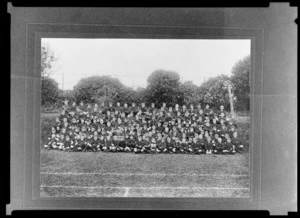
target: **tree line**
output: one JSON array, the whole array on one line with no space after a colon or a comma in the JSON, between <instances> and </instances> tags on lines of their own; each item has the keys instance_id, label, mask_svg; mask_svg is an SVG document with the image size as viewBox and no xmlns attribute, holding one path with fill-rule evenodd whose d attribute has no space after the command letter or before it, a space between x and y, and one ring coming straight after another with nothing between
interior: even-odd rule
<instances>
[{"instance_id":1,"label":"tree line","mask_svg":"<svg viewBox=\"0 0 300 218\"><path fill-rule=\"evenodd\" d=\"M107 75L103 76L94 76L83 78L74 86L73 90L61 90L55 80L51 78L51 67L56 61L52 53L50 53L53 57L48 58L46 54L44 58L42 53L42 65L41 80L42 84L41 97L41 102L42 106L59 104L65 99L72 101L90 103L110 102L114 103L118 102L123 103L127 103L134 102L138 104L143 102L147 104L155 103L158 107L164 102L169 106L175 106L175 104L186 105L202 103L209 104L213 107L219 107L223 104L226 110L230 110L229 100L229 96L227 87L228 81L232 87L234 106L237 111L250 111L250 56L247 56L237 62L232 69L231 76L221 75L210 78L199 86L195 85L192 81L181 82L179 73L174 71L159 69L151 73L147 80L147 85L145 89L140 87L135 90L122 84L119 79Z\"/></svg>"}]
</instances>

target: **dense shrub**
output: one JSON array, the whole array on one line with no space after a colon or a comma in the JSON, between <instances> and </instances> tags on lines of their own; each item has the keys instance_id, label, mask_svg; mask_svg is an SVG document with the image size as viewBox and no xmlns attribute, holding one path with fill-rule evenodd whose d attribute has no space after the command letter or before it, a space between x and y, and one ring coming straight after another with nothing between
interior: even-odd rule
<instances>
[{"instance_id":1,"label":"dense shrub","mask_svg":"<svg viewBox=\"0 0 300 218\"><path fill-rule=\"evenodd\" d=\"M109 102L115 102L120 100L122 96L120 94L124 88L124 86L118 79L110 77L111 76L94 76L90 77L81 79L78 83L74 88L74 96L77 102L83 101L89 103L93 103L102 101Z\"/></svg>"},{"instance_id":2,"label":"dense shrub","mask_svg":"<svg viewBox=\"0 0 300 218\"><path fill-rule=\"evenodd\" d=\"M246 56L246 57L236 63L232 70L231 82L232 82L234 89L234 93L237 99L237 101L235 105L236 110L239 111L249 111L250 109L250 90L251 78L250 80L251 61L250 56Z\"/></svg>"},{"instance_id":3,"label":"dense shrub","mask_svg":"<svg viewBox=\"0 0 300 218\"><path fill-rule=\"evenodd\" d=\"M149 76L147 80L148 84L147 89L147 98L148 104L155 103L155 105L160 105L164 102L169 106L174 106L180 99L180 94L179 90L180 84L180 78L178 73L173 71L160 70L156 70Z\"/></svg>"},{"instance_id":4,"label":"dense shrub","mask_svg":"<svg viewBox=\"0 0 300 218\"><path fill-rule=\"evenodd\" d=\"M43 78L41 81L41 104L44 106L54 104L58 102L60 98L60 91L58 85L58 84L54 79L50 78Z\"/></svg>"},{"instance_id":5,"label":"dense shrub","mask_svg":"<svg viewBox=\"0 0 300 218\"><path fill-rule=\"evenodd\" d=\"M210 104L213 108L218 108L222 105L224 105L226 111L230 109L229 97L228 90L225 84L226 80L227 81L231 79L227 76L225 75L219 75L221 76L214 77L209 79L200 86L198 90L200 101L201 103L206 104Z\"/></svg>"}]
</instances>

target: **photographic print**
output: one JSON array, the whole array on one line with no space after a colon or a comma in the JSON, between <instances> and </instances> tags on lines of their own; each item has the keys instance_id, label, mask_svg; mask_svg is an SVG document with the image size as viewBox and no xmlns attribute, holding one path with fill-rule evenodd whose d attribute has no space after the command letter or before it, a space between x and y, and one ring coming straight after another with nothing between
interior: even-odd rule
<instances>
[{"instance_id":1,"label":"photographic print","mask_svg":"<svg viewBox=\"0 0 300 218\"><path fill-rule=\"evenodd\" d=\"M211 198L250 198L250 174L251 146L249 138L250 133L251 65L251 39L177 39L67 38L41 38L41 122L40 197L163 197L172 198L177 197Z\"/></svg>"},{"instance_id":2,"label":"photographic print","mask_svg":"<svg viewBox=\"0 0 300 218\"><path fill-rule=\"evenodd\" d=\"M272 214L281 215L297 210L297 124L296 120L297 114L297 9L290 4L282 3L270 3L268 7L238 8L129 8L75 7L30 7L8 4L8 42L10 63L6 62L11 73L10 90L10 149L7 156L11 158L6 165L10 165L8 196L6 207L7 214L25 210L65 211L132 210L176 210L176 214L182 210L261 211Z\"/></svg>"}]
</instances>

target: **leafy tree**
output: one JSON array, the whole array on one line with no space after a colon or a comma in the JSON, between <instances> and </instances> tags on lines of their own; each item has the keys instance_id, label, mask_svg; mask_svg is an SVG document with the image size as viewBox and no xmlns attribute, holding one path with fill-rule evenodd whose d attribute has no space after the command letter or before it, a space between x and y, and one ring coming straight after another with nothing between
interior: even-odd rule
<instances>
[{"instance_id":1,"label":"leafy tree","mask_svg":"<svg viewBox=\"0 0 300 218\"><path fill-rule=\"evenodd\" d=\"M41 49L41 104L44 106L58 103L61 99L61 91L58 86L58 84L54 79L50 78L51 75L55 69L56 64L58 60L57 56L56 55L49 45L50 44L43 43Z\"/></svg>"},{"instance_id":2,"label":"leafy tree","mask_svg":"<svg viewBox=\"0 0 300 218\"><path fill-rule=\"evenodd\" d=\"M58 84L54 79L50 78L45 78L41 80L41 104L44 106L54 104L58 102L60 97L60 91L58 85Z\"/></svg>"},{"instance_id":3,"label":"leafy tree","mask_svg":"<svg viewBox=\"0 0 300 218\"><path fill-rule=\"evenodd\" d=\"M138 94L134 89L127 87L124 86L121 90L121 91L118 96L118 102L120 102L122 104L126 103L130 103L134 102L138 104L139 103Z\"/></svg>"},{"instance_id":4,"label":"leafy tree","mask_svg":"<svg viewBox=\"0 0 300 218\"><path fill-rule=\"evenodd\" d=\"M122 96L121 91L123 90L124 86L118 79L110 77L111 76L91 76L93 77L82 78L74 88L74 95L76 99L77 102L83 101L84 102L89 103L102 102L100 101L112 102L112 103L120 100Z\"/></svg>"},{"instance_id":5,"label":"leafy tree","mask_svg":"<svg viewBox=\"0 0 300 218\"><path fill-rule=\"evenodd\" d=\"M62 90L61 93L62 91L61 96L63 102L66 98L69 102L72 102L76 100L74 94L73 90Z\"/></svg>"},{"instance_id":6,"label":"leafy tree","mask_svg":"<svg viewBox=\"0 0 300 218\"><path fill-rule=\"evenodd\" d=\"M49 78L53 72L55 67L58 60L57 56L48 43L43 43L41 49L41 78Z\"/></svg>"},{"instance_id":7,"label":"leafy tree","mask_svg":"<svg viewBox=\"0 0 300 218\"><path fill-rule=\"evenodd\" d=\"M179 100L180 96L179 88L180 84L180 78L178 73L173 71L160 70L156 70L148 77L147 82L148 82L147 91L147 101L155 103L156 106L160 105L164 102L168 105L173 105Z\"/></svg>"},{"instance_id":8,"label":"leafy tree","mask_svg":"<svg viewBox=\"0 0 300 218\"><path fill-rule=\"evenodd\" d=\"M188 105L192 104L196 104L201 100L198 94L198 86L196 85L191 81L187 81L181 84L180 83L180 88L181 98L179 102L177 103Z\"/></svg>"},{"instance_id":9,"label":"leafy tree","mask_svg":"<svg viewBox=\"0 0 300 218\"><path fill-rule=\"evenodd\" d=\"M222 104L226 108L224 109L229 110L230 107L228 90L225 81L231 80L229 79L231 78L225 75L220 75L209 79L205 82L198 88L198 92L199 96L201 102L205 104L210 104L210 105L215 108L219 108Z\"/></svg>"},{"instance_id":10,"label":"leafy tree","mask_svg":"<svg viewBox=\"0 0 300 218\"><path fill-rule=\"evenodd\" d=\"M249 111L250 109L250 78L251 64L251 60L250 55L249 55L240 60L236 63L232 69L232 72L231 81L233 85L233 90L237 101L235 105L237 110L241 111L241 110L245 111Z\"/></svg>"},{"instance_id":11,"label":"leafy tree","mask_svg":"<svg viewBox=\"0 0 300 218\"><path fill-rule=\"evenodd\" d=\"M152 104L150 103L152 102L148 102L147 96L148 96L147 88L138 87L136 91L135 90L136 94L136 101L139 105L140 104L143 102L148 105Z\"/></svg>"}]
</instances>

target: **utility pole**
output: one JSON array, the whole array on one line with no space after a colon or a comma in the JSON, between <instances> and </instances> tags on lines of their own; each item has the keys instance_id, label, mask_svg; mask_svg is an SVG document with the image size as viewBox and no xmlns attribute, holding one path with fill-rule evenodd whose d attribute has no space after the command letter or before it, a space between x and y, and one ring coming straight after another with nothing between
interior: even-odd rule
<instances>
[{"instance_id":1,"label":"utility pole","mask_svg":"<svg viewBox=\"0 0 300 218\"><path fill-rule=\"evenodd\" d=\"M232 87L231 83L228 81L226 81L225 84L227 87L229 95L229 99L230 103L231 115L233 119L235 116L234 108L233 103L233 96L231 91Z\"/></svg>"}]
</instances>

